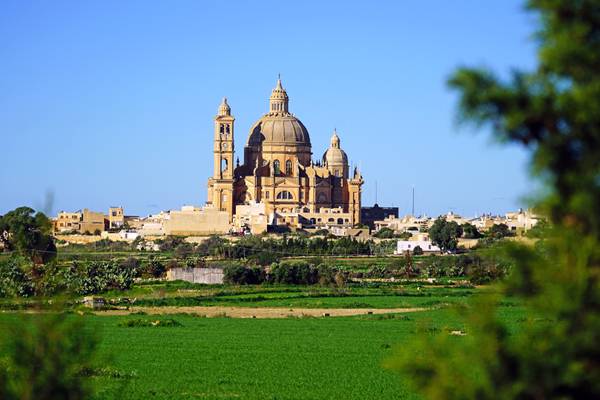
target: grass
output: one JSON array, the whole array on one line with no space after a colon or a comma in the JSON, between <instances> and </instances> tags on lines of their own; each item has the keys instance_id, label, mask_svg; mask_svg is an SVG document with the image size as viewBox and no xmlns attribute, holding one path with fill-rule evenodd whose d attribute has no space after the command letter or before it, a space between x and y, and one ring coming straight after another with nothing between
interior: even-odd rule
<instances>
[{"instance_id":1,"label":"grass","mask_svg":"<svg viewBox=\"0 0 600 400\"><path fill-rule=\"evenodd\" d=\"M328 398L365 399L418 399L401 377L382 368L382 363L395 347L408 345L416 332L416 325L429 320L435 331L464 329L457 315L447 309L413 314L409 318L373 316L350 318L265 319L197 318L178 314L176 318L181 325L175 329L157 329L153 327L139 327L132 329L121 326L132 317L112 316L84 316L89 332L100 332L102 339L99 351L101 358L110 359L109 369L131 377L122 392L123 378L116 379L110 374L97 374L91 378L99 391L96 399L185 399L196 398L213 399L232 398L255 399L305 399ZM4 313L0 318L0 335L5 325L18 316ZM511 308L511 318L516 318L517 310Z\"/></svg>"},{"instance_id":2,"label":"grass","mask_svg":"<svg viewBox=\"0 0 600 400\"><path fill-rule=\"evenodd\" d=\"M452 331L468 331L461 321L460 312L447 307L408 314L361 315L356 317L259 319L207 318L183 314L155 316L141 314L125 316L74 315L70 318L84 318L89 335L100 335L99 359L110 361L87 375L98 390L95 399L229 399L315 399L334 398L357 399L418 399L404 378L383 368L382 364L396 349L408 346L418 333L418 328L426 322L430 327L428 332L445 334ZM414 305L426 302L447 301L454 304L465 304L470 296L477 295L473 289L423 288L427 293L419 295L416 287L404 288L404 295L384 294L385 290L392 292L394 288L351 288L348 296L335 296L336 292L329 288L285 287L211 287L212 298L226 300L218 305L247 304L258 305L304 304L337 307L362 302L383 306ZM510 322L511 329L515 329L527 319L522 307L505 299L499 309L500 315ZM0 337L6 334L7 327L21 317L14 313L1 313L0 318ZM159 329L153 324L156 320L171 321L173 329ZM324 297L298 297L306 294L331 294ZM264 300L257 300L255 296L263 296Z\"/></svg>"}]
</instances>

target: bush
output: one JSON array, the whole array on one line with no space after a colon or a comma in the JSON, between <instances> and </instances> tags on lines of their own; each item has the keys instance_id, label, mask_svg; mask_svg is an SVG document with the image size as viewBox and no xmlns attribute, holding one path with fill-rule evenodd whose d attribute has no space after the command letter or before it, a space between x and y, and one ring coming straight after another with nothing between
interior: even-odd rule
<instances>
[{"instance_id":1,"label":"bush","mask_svg":"<svg viewBox=\"0 0 600 400\"><path fill-rule=\"evenodd\" d=\"M238 285L259 284L265 282L265 274L263 269L258 267L247 267L240 265L233 264L235 265L229 265L224 268L224 282Z\"/></svg>"},{"instance_id":2,"label":"bush","mask_svg":"<svg viewBox=\"0 0 600 400\"><path fill-rule=\"evenodd\" d=\"M180 259L184 259L190 256L193 252L193 246L189 243L182 243L177 245L174 252L175 256L176 257Z\"/></svg>"},{"instance_id":3,"label":"bush","mask_svg":"<svg viewBox=\"0 0 600 400\"><path fill-rule=\"evenodd\" d=\"M113 261L105 262L94 261L81 265L73 271L75 274L74 278L78 284L76 288L76 292L83 295L100 293L109 290L127 290L132 286L135 275L138 272L124 267Z\"/></svg>"},{"instance_id":4,"label":"bush","mask_svg":"<svg viewBox=\"0 0 600 400\"><path fill-rule=\"evenodd\" d=\"M124 322L119 323L119 327L179 327L183 325L175 320L171 318L165 318L163 319L150 320L148 319L138 319L128 320Z\"/></svg>"},{"instance_id":5,"label":"bush","mask_svg":"<svg viewBox=\"0 0 600 400\"><path fill-rule=\"evenodd\" d=\"M423 251L421 247L417 245L417 246L414 247L413 251L413 255L423 255L424 252Z\"/></svg>"},{"instance_id":6,"label":"bush","mask_svg":"<svg viewBox=\"0 0 600 400\"><path fill-rule=\"evenodd\" d=\"M319 282L318 270L307 262L303 261L286 261L275 265L271 268L270 275L272 283L287 284L307 284L305 285L315 284Z\"/></svg>"},{"instance_id":7,"label":"bush","mask_svg":"<svg viewBox=\"0 0 600 400\"><path fill-rule=\"evenodd\" d=\"M383 227L372 236L379 238L384 239L394 238L395 236L394 230L391 229L386 227Z\"/></svg>"},{"instance_id":8,"label":"bush","mask_svg":"<svg viewBox=\"0 0 600 400\"><path fill-rule=\"evenodd\" d=\"M141 273L142 277L147 278L161 278L165 276L167 269L164 264L157 260L151 259L143 268Z\"/></svg>"},{"instance_id":9,"label":"bush","mask_svg":"<svg viewBox=\"0 0 600 400\"><path fill-rule=\"evenodd\" d=\"M0 261L0 297L28 297L34 295L34 285L31 278L26 272L28 261L21 257L15 256Z\"/></svg>"}]
</instances>

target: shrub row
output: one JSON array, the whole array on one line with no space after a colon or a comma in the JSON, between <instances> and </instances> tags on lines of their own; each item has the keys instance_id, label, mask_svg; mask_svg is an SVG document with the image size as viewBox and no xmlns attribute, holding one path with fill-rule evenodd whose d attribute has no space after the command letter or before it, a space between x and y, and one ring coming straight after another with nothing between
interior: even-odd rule
<instances>
[{"instance_id":1,"label":"shrub row","mask_svg":"<svg viewBox=\"0 0 600 400\"><path fill-rule=\"evenodd\" d=\"M0 297L14 297L47 296L63 293L82 295L99 293L110 290L125 290L131 288L135 277L139 275L140 270L130 265L109 261L74 262L68 266L59 266L56 262L43 265L35 265L21 257L11 257L0 261Z\"/></svg>"},{"instance_id":2,"label":"shrub row","mask_svg":"<svg viewBox=\"0 0 600 400\"><path fill-rule=\"evenodd\" d=\"M325 264L314 265L306 261L284 261L272 264L269 268L254 267L250 267L239 265L228 266L224 268L224 282L232 284L260 284L264 283L283 284L314 285L315 284L327 285L334 284L342 287L346 282L348 273Z\"/></svg>"},{"instance_id":3,"label":"shrub row","mask_svg":"<svg viewBox=\"0 0 600 400\"><path fill-rule=\"evenodd\" d=\"M500 279L506 276L510 269L510 265L487 257L483 257L477 254L453 256L431 256L420 258L418 262L413 263L404 258L399 258L389 266L373 266L366 271L346 271L339 267L323 263L318 259L313 260L285 261L274 263L268 268L238 265L231 265L224 268L224 282L232 284L260 284L264 283L312 285L316 284L327 285L333 284L342 285L349 279L358 279L365 278L382 279L395 277L402 278L463 278L468 279L475 284L481 284Z\"/></svg>"}]
</instances>

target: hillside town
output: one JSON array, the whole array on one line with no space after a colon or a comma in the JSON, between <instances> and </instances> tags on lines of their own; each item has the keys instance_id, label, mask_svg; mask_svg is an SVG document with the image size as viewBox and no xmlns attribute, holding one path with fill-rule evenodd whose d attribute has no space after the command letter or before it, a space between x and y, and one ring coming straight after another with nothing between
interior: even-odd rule
<instances>
[{"instance_id":1,"label":"hillside town","mask_svg":"<svg viewBox=\"0 0 600 400\"><path fill-rule=\"evenodd\" d=\"M364 215L373 215L372 208L382 210L383 218L353 225L339 217L335 209L322 213L328 217L313 224L268 223L269 219L265 212L264 204L237 205L233 223L229 222L227 214L210 206L199 207L191 206L184 206L179 210L160 211L160 213L143 217L130 215L126 215L123 207L110 207L107 213L92 211L85 209L73 212L60 211L52 220L55 235L66 242L77 243L90 243L97 240L106 239L131 242L139 238L151 241L170 236L175 236L199 238L214 235L255 235L286 232L325 233L340 237L352 237L360 240L377 239L382 231L390 231L392 235L407 237L407 240L399 240L399 246L405 250L418 246L436 251L440 251L436 246L432 247L427 233L438 217L462 225L473 225L479 233L484 233L496 225L505 225L513 236L522 236L540 221L540 217L531 210L519 210L501 215L485 214L471 218L458 215L452 212L437 217L408 215L398 217L398 208L366 207L361 210L361 221L367 220Z\"/></svg>"}]
</instances>

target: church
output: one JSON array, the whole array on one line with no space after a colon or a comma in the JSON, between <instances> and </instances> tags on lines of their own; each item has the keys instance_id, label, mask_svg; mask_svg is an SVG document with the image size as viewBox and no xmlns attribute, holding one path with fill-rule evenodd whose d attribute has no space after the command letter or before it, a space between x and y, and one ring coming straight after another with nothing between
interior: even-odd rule
<instances>
[{"instance_id":1,"label":"church","mask_svg":"<svg viewBox=\"0 0 600 400\"><path fill-rule=\"evenodd\" d=\"M207 204L219 210L228 212L231 222L242 207L254 204L262 207L270 225L285 225L299 227L343 226L350 227L360 223L361 199L361 187L364 181L358 169L349 170L348 157L341 147L340 138L334 129L329 146L320 160L314 160L309 132L302 122L290 112L288 95L279 78L269 100L269 110L250 129L244 149L243 165L238 160L234 163L234 147L235 119L225 97L221 103L214 121L214 173L208 180L208 197Z\"/></svg>"}]
</instances>

